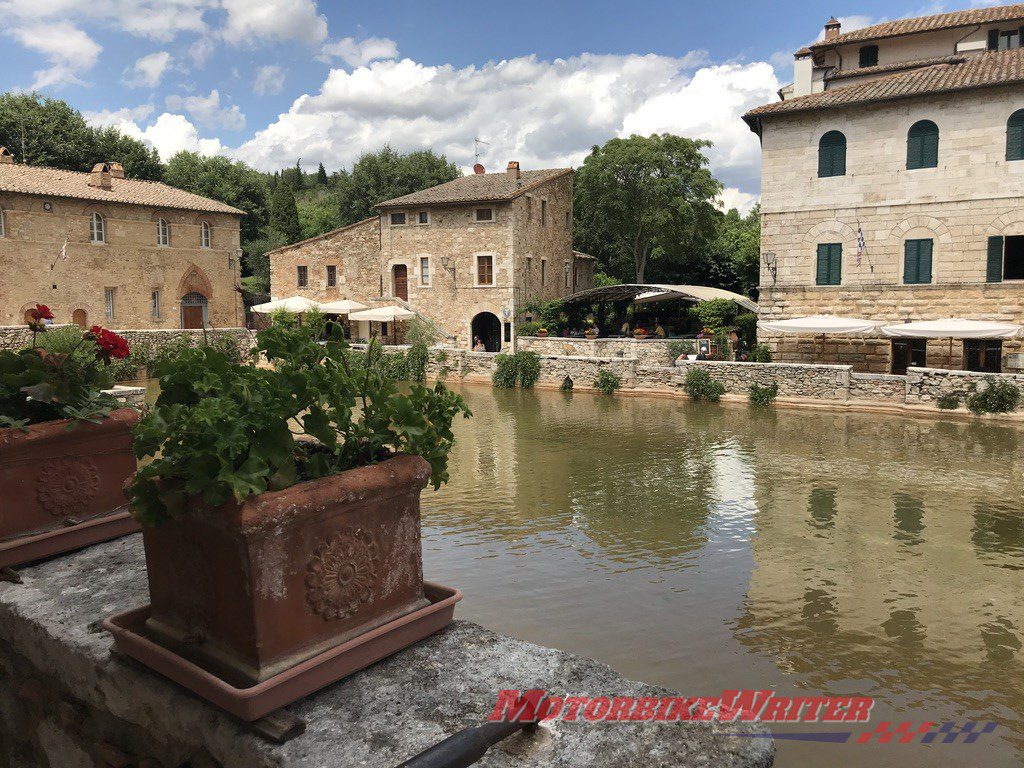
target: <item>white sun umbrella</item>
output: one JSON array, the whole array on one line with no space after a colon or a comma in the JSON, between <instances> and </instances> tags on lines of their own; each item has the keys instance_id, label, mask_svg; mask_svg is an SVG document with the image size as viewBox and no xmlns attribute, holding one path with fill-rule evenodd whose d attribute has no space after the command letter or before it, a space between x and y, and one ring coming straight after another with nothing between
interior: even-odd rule
<instances>
[{"instance_id":1,"label":"white sun umbrella","mask_svg":"<svg viewBox=\"0 0 1024 768\"><path fill-rule=\"evenodd\" d=\"M334 301L320 304L319 306L322 312L330 314L349 315L353 313L368 309L367 306L356 301L348 299Z\"/></svg>"},{"instance_id":2,"label":"white sun umbrella","mask_svg":"<svg viewBox=\"0 0 1024 768\"><path fill-rule=\"evenodd\" d=\"M388 306L380 307L352 313L349 316L349 320L377 322L393 322L403 320L407 320L415 317L415 312L396 306Z\"/></svg>"},{"instance_id":3,"label":"white sun umbrella","mask_svg":"<svg viewBox=\"0 0 1024 768\"><path fill-rule=\"evenodd\" d=\"M1016 324L986 321L969 320L956 318L948 318L932 321L919 321L902 324L888 325L881 328L884 334L891 337L969 339L1007 339L1016 337L1022 331L1022 326Z\"/></svg>"},{"instance_id":4,"label":"white sun umbrella","mask_svg":"<svg viewBox=\"0 0 1024 768\"><path fill-rule=\"evenodd\" d=\"M836 334L845 335L854 335L876 332L881 322L864 319L825 315L816 315L776 321L758 321L758 328L772 333L817 335Z\"/></svg>"},{"instance_id":5,"label":"white sun umbrella","mask_svg":"<svg viewBox=\"0 0 1024 768\"><path fill-rule=\"evenodd\" d=\"M320 305L316 301L300 296L294 296L275 300L261 304L252 306L251 310L258 313L267 314L280 310L284 310L295 313L303 313L315 309L319 309Z\"/></svg>"}]
</instances>

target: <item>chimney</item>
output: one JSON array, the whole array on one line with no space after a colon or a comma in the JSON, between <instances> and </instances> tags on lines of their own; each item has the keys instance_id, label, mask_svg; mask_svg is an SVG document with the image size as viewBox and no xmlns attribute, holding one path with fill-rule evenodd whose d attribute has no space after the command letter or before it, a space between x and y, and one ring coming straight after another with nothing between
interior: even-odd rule
<instances>
[{"instance_id":1,"label":"chimney","mask_svg":"<svg viewBox=\"0 0 1024 768\"><path fill-rule=\"evenodd\" d=\"M98 163L93 168L90 174L89 186L95 187L107 190L112 189L112 176L109 164L103 163Z\"/></svg>"},{"instance_id":2,"label":"chimney","mask_svg":"<svg viewBox=\"0 0 1024 768\"><path fill-rule=\"evenodd\" d=\"M14 164L14 159L13 154L5 147L0 147L0 164Z\"/></svg>"},{"instance_id":3,"label":"chimney","mask_svg":"<svg viewBox=\"0 0 1024 768\"><path fill-rule=\"evenodd\" d=\"M122 164L118 162L110 162L108 165L110 172L111 179L124 179L125 177L124 169Z\"/></svg>"},{"instance_id":4,"label":"chimney","mask_svg":"<svg viewBox=\"0 0 1024 768\"><path fill-rule=\"evenodd\" d=\"M520 179L520 167L518 161L509 161L507 168L507 174L511 177L515 179Z\"/></svg>"},{"instance_id":5,"label":"chimney","mask_svg":"<svg viewBox=\"0 0 1024 768\"><path fill-rule=\"evenodd\" d=\"M826 23L824 27L825 33L825 40L828 41L837 38L840 34L841 23L833 15Z\"/></svg>"}]
</instances>

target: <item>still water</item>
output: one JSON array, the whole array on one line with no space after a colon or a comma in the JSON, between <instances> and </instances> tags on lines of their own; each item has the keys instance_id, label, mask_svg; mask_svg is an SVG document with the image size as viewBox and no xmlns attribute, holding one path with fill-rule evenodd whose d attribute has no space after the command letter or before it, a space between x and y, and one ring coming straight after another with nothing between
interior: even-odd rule
<instances>
[{"instance_id":1,"label":"still water","mask_svg":"<svg viewBox=\"0 0 1024 768\"><path fill-rule=\"evenodd\" d=\"M777 765L1017 766L1024 762L1024 455L1024 430L988 424L952 423L884 416L779 410L757 413L740 406L705 406L674 400L506 391L468 385L460 388L475 417L458 424L450 485L423 497L425 571L429 579L461 587L466 596L457 614L501 632L598 658L628 677L664 685L692 696L718 694L724 689L772 689L783 695L864 695L877 699L871 721L997 721L998 728L972 745L817 745L779 741ZM837 726L804 726L803 730L838 730Z\"/></svg>"}]
</instances>

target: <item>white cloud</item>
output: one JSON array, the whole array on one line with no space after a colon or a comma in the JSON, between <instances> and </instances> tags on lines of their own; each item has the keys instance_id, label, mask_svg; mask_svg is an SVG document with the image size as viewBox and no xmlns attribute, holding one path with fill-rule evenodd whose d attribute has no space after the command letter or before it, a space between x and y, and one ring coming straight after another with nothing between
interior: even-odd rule
<instances>
[{"instance_id":1,"label":"white cloud","mask_svg":"<svg viewBox=\"0 0 1024 768\"><path fill-rule=\"evenodd\" d=\"M164 163L180 151L191 151L206 155L222 154L225 149L219 139L200 139L196 126L183 115L166 113L159 116L153 124L143 130L133 118L111 123L125 134L156 148ZM113 116L119 113L109 113Z\"/></svg>"},{"instance_id":2,"label":"white cloud","mask_svg":"<svg viewBox=\"0 0 1024 768\"><path fill-rule=\"evenodd\" d=\"M283 89L285 75L283 69L277 65L267 65L259 68L254 82L253 89L256 94L261 95L271 95L280 93Z\"/></svg>"},{"instance_id":3,"label":"white cloud","mask_svg":"<svg viewBox=\"0 0 1024 768\"><path fill-rule=\"evenodd\" d=\"M759 200L760 195L745 192L734 187L725 187L718 200L719 207L725 212L735 207L741 215L746 216Z\"/></svg>"},{"instance_id":4,"label":"white cloud","mask_svg":"<svg viewBox=\"0 0 1024 768\"><path fill-rule=\"evenodd\" d=\"M351 67L364 66L376 60L393 59L398 56L397 44L392 39L372 37L357 42L354 37L347 37L337 41L326 43L321 50L324 57L328 59L332 57L339 58Z\"/></svg>"},{"instance_id":5,"label":"white cloud","mask_svg":"<svg viewBox=\"0 0 1024 768\"><path fill-rule=\"evenodd\" d=\"M205 36L199 38L191 44L188 50L189 56L195 66L202 67L213 53L215 49L215 44L212 38Z\"/></svg>"},{"instance_id":6,"label":"white cloud","mask_svg":"<svg viewBox=\"0 0 1024 768\"><path fill-rule=\"evenodd\" d=\"M20 19L33 22L45 21L49 24L76 21L95 23L100 22L123 30L133 35L169 42L181 32L201 32L207 28L202 13L215 5L215 0L0 0L0 16L6 19Z\"/></svg>"},{"instance_id":7,"label":"white cloud","mask_svg":"<svg viewBox=\"0 0 1024 768\"><path fill-rule=\"evenodd\" d=\"M125 69L122 78L125 84L134 88L152 88L158 85L172 60L171 55L166 51L160 51L140 58L131 66Z\"/></svg>"},{"instance_id":8,"label":"white cloud","mask_svg":"<svg viewBox=\"0 0 1024 768\"><path fill-rule=\"evenodd\" d=\"M222 5L227 14L227 20L221 35L229 42L238 46L260 40L295 40L315 45L321 43L327 37L327 20L319 11L314 0L222 0Z\"/></svg>"},{"instance_id":9,"label":"white cloud","mask_svg":"<svg viewBox=\"0 0 1024 768\"><path fill-rule=\"evenodd\" d=\"M525 168L578 166L593 145L629 133L670 132L716 142L708 152L713 169L726 185L752 193L756 191L760 160L758 142L739 117L750 107L775 100L779 84L768 62L700 67L707 54L697 52L678 58L654 55L585 55L546 62L530 56L475 67L427 66L410 60L378 61L351 71L332 69L317 94L301 95L286 112L230 154L267 170L293 164L296 157L334 167L351 164L363 152L376 150L385 142L402 151L429 147L461 165L472 165L474 136L490 142L481 161L492 169L503 168L509 159L519 160Z\"/></svg>"},{"instance_id":10,"label":"white cloud","mask_svg":"<svg viewBox=\"0 0 1024 768\"><path fill-rule=\"evenodd\" d=\"M183 97L175 95L168 96L166 100L167 109L173 112L184 110L202 127L211 128L222 128L228 130L238 131L243 129L245 125L245 117L237 105L221 106L220 95L218 89L214 89L206 96L191 96Z\"/></svg>"},{"instance_id":11,"label":"white cloud","mask_svg":"<svg viewBox=\"0 0 1024 768\"><path fill-rule=\"evenodd\" d=\"M72 84L84 85L79 75L91 69L95 64L103 48L87 34L66 21L57 23L36 23L13 28L10 32L24 47L42 54L50 65L47 69L38 70L34 74L33 90Z\"/></svg>"},{"instance_id":12,"label":"white cloud","mask_svg":"<svg viewBox=\"0 0 1024 768\"><path fill-rule=\"evenodd\" d=\"M146 120L154 111L154 106L150 104L144 104L134 107L126 107L115 110L106 109L95 111L83 111L83 116L87 123L95 127L114 127L121 128L121 126L135 123Z\"/></svg>"}]
</instances>

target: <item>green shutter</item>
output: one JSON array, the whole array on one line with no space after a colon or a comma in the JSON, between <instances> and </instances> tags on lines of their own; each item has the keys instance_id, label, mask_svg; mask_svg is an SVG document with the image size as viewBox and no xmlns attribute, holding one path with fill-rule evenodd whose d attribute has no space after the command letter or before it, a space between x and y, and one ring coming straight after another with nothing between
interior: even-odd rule
<instances>
[{"instance_id":1,"label":"green shutter","mask_svg":"<svg viewBox=\"0 0 1024 768\"><path fill-rule=\"evenodd\" d=\"M832 147L822 142L819 146L819 154L818 175L820 179L834 175L831 173L832 157Z\"/></svg>"},{"instance_id":2,"label":"green shutter","mask_svg":"<svg viewBox=\"0 0 1024 768\"><path fill-rule=\"evenodd\" d=\"M926 284L932 282L932 263L933 243L932 239L905 240L904 273L904 284Z\"/></svg>"},{"instance_id":3,"label":"green shutter","mask_svg":"<svg viewBox=\"0 0 1024 768\"><path fill-rule=\"evenodd\" d=\"M1019 110L1009 117L1007 128L1007 134L1006 161L1024 160L1024 110Z\"/></svg>"},{"instance_id":4,"label":"green shutter","mask_svg":"<svg viewBox=\"0 0 1024 768\"><path fill-rule=\"evenodd\" d=\"M925 135L923 142L923 148L922 167L931 168L937 167L938 163L938 149L939 137L938 132L934 132Z\"/></svg>"},{"instance_id":5,"label":"green shutter","mask_svg":"<svg viewBox=\"0 0 1024 768\"><path fill-rule=\"evenodd\" d=\"M937 167L938 161L938 149L939 133L938 128L932 121L922 120L912 126L908 133L907 142L907 170L924 168Z\"/></svg>"},{"instance_id":6,"label":"green shutter","mask_svg":"<svg viewBox=\"0 0 1024 768\"><path fill-rule=\"evenodd\" d=\"M988 238L986 282L1001 282L1003 271L1003 258L1004 238L1001 236L994 236Z\"/></svg>"},{"instance_id":7,"label":"green shutter","mask_svg":"<svg viewBox=\"0 0 1024 768\"><path fill-rule=\"evenodd\" d=\"M829 256L829 284L834 285L841 285L842 244L831 244Z\"/></svg>"},{"instance_id":8,"label":"green shutter","mask_svg":"<svg viewBox=\"0 0 1024 768\"><path fill-rule=\"evenodd\" d=\"M829 277L829 244L818 244L817 249L816 283L819 285L827 285Z\"/></svg>"},{"instance_id":9,"label":"green shutter","mask_svg":"<svg viewBox=\"0 0 1024 768\"><path fill-rule=\"evenodd\" d=\"M818 176L822 178L845 175L846 169L846 140L844 135L837 131L830 131L823 135L819 142L819 153Z\"/></svg>"},{"instance_id":10,"label":"green shutter","mask_svg":"<svg viewBox=\"0 0 1024 768\"><path fill-rule=\"evenodd\" d=\"M922 167L922 138L919 134L909 133L907 141L907 170L918 169Z\"/></svg>"},{"instance_id":11,"label":"green shutter","mask_svg":"<svg viewBox=\"0 0 1024 768\"><path fill-rule=\"evenodd\" d=\"M993 51L998 49L999 37L999 29L993 29L988 31L988 39L987 44L988 50Z\"/></svg>"},{"instance_id":12,"label":"green shutter","mask_svg":"<svg viewBox=\"0 0 1024 768\"><path fill-rule=\"evenodd\" d=\"M903 280L905 284L916 283L917 281L918 241L914 240L905 240L904 269L904 273Z\"/></svg>"},{"instance_id":13,"label":"green shutter","mask_svg":"<svg viewBox=\"0 0 1024 768\"><path fill-rule=\"evenodd\" d=\"M933 243L931 239L919 241L918 258L918 282L926 284L932 282L932 265Z\"/></svg>"}]
</instances>

